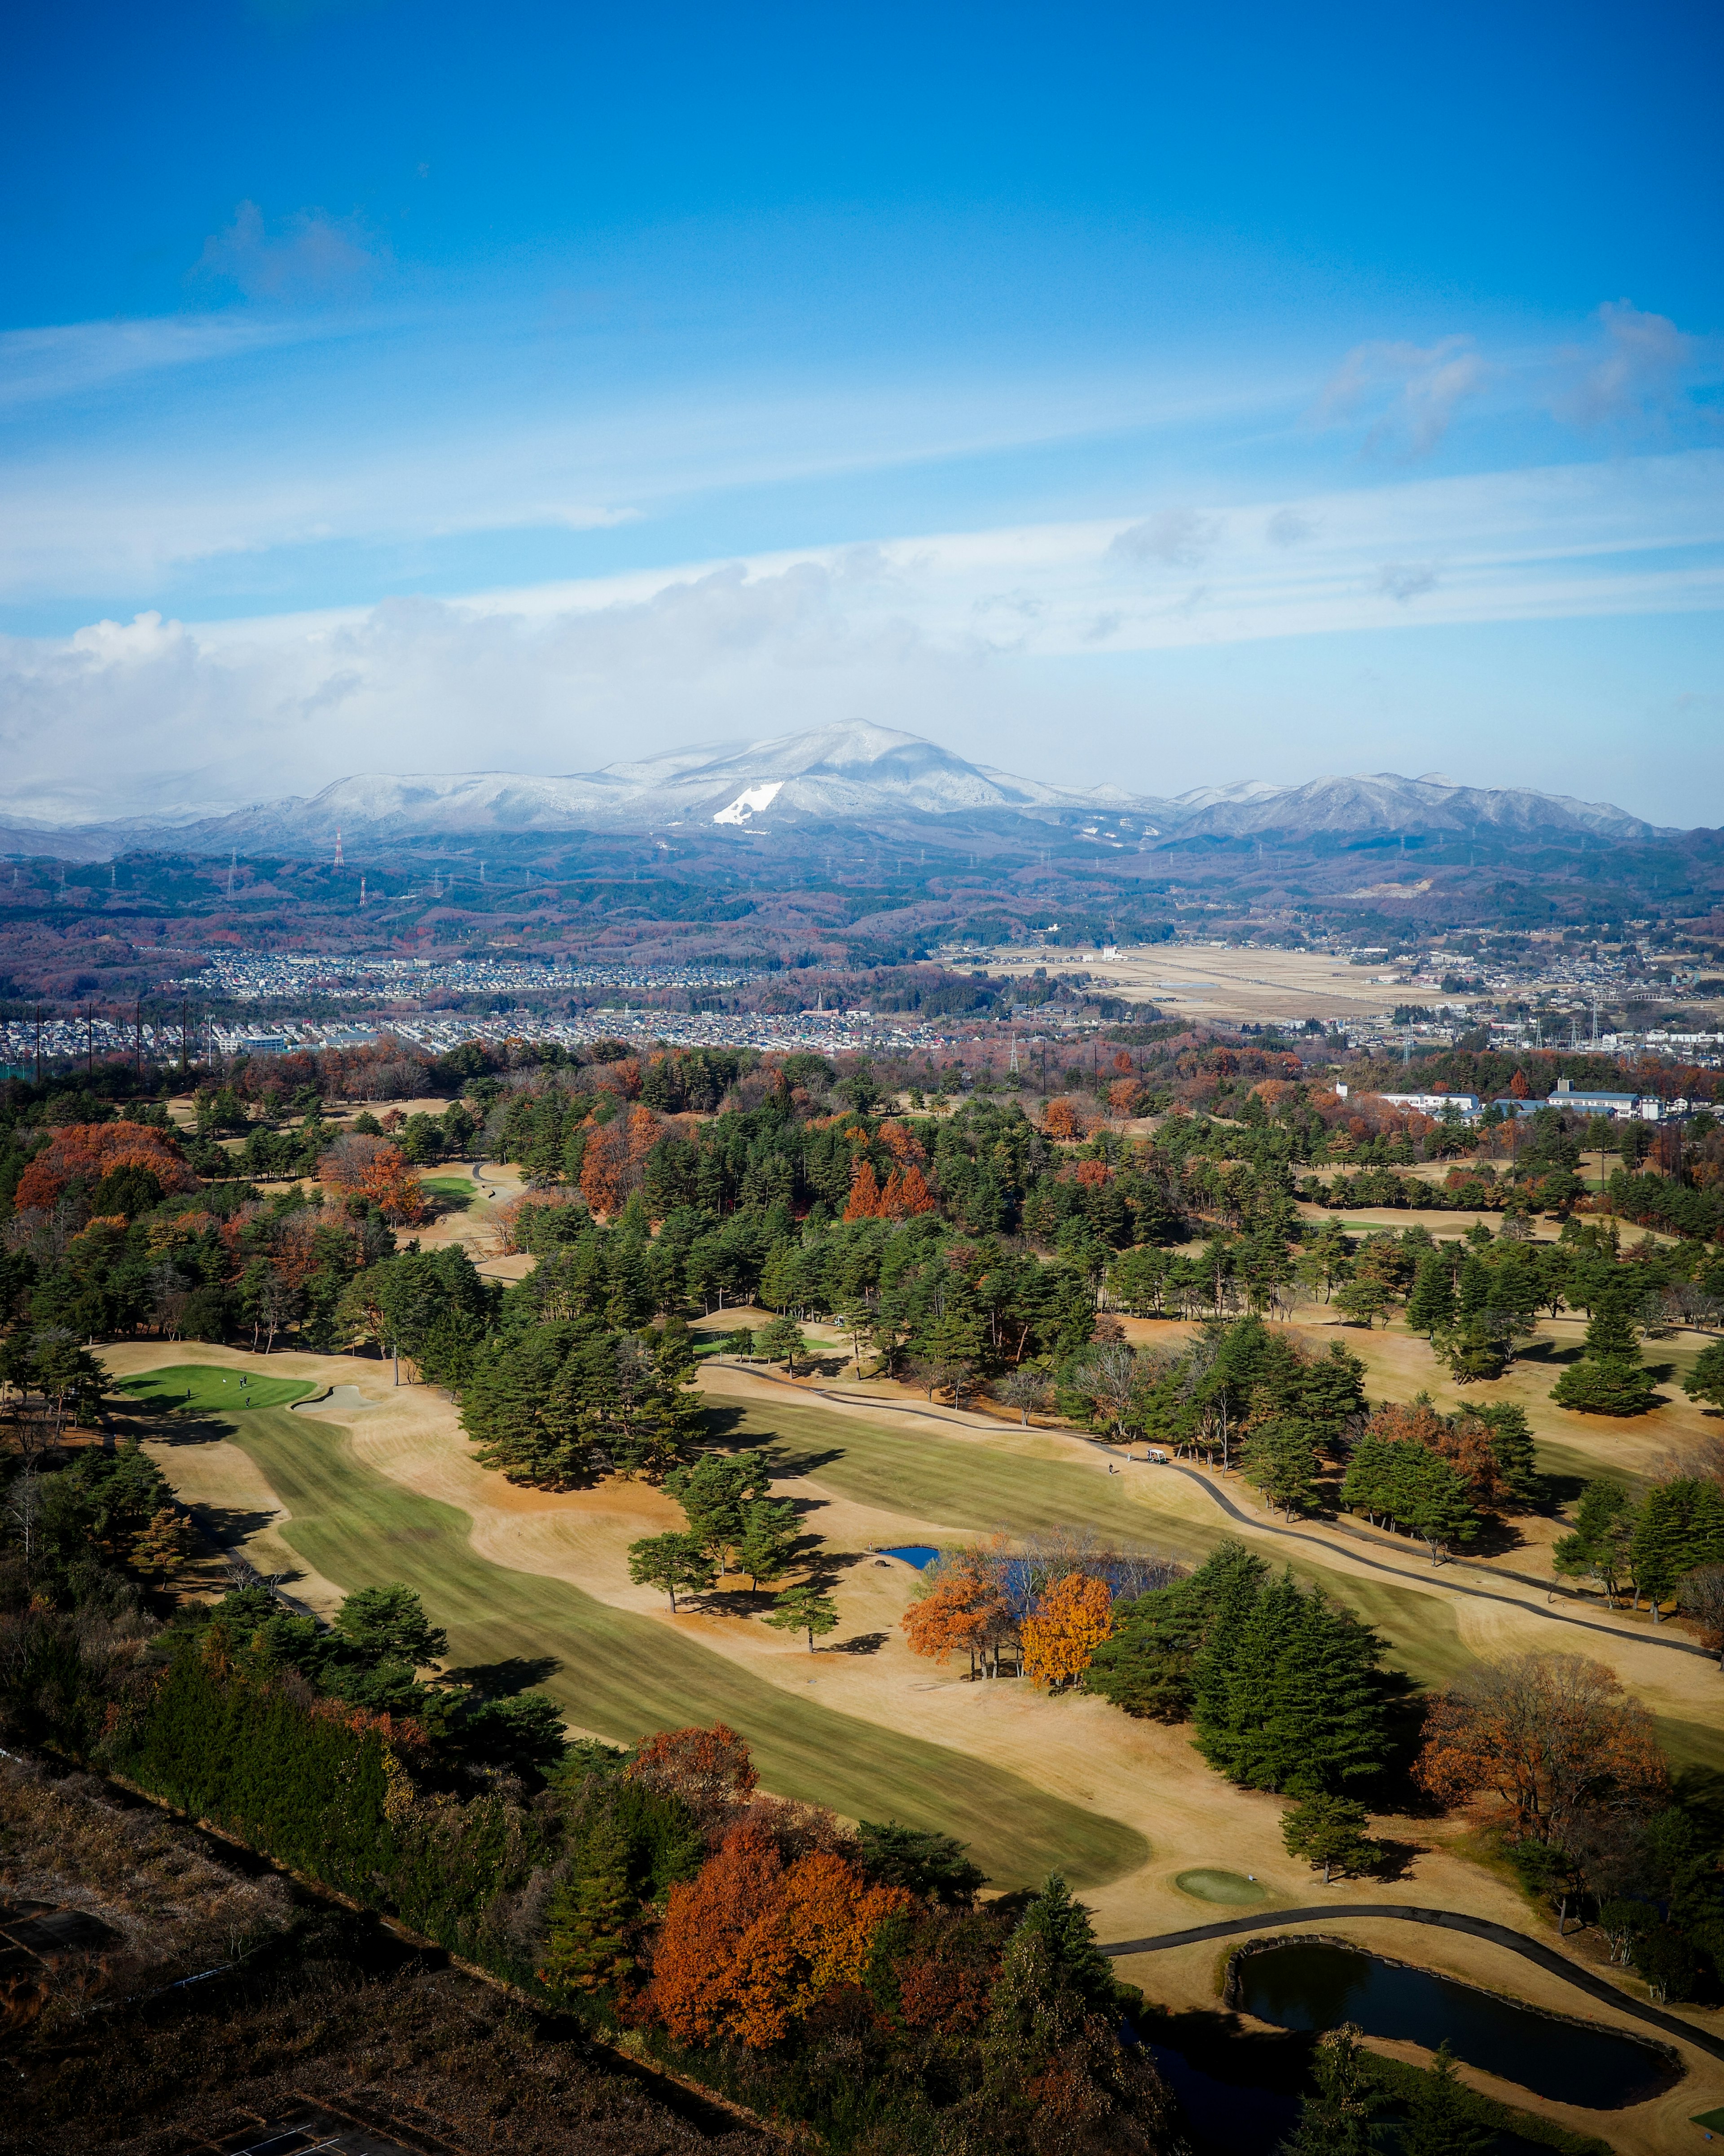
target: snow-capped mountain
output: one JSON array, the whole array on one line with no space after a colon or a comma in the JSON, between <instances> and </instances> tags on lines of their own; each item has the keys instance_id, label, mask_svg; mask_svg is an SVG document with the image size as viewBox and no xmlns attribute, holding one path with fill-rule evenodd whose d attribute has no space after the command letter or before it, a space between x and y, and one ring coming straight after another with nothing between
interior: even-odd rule
<instances>
[{"instance_id":1,"label":"snow-capped mountain","mask_svg":"<svg viewBox=\"0 0 1724 2156\"><path fill-rule=\"evenodd\" d=\"M296 852L322 850L340 833L348 846L437 837L473 843L521 834L601 831L781 829L827 823L881 824L918 817L1034 818L1070 824L1085 817L1110 823L1110 844L1158 844L1187 838L1460 833L1644 839L1655 828L1612 805L1530 792L1457 786L1439 774L1330 777L1294 786L1253 780L1194 789L1172 800L1137 795L1122 788L1069 788L973 763L921 737L856 721L751 742L698 744L584 773L543 777L505 772L418 775L368 773L338 779L314 796L266 801L219 816L152 815L59 831L0 807L0 839L5 850L85 859L167 843L194 853L264 847Z\"/></svg>"},{"instance_id":2,"label":"snow-capped mountain","mask_svg":"<svg viewBox=\"0 0 1724 2156\"><path fill-rule=\"evenodd\" d=\"M1190 791L1167 805L1165 821L1183 835L1311 837L1321 834L1516 832L1588 833L1617 840L1654 836L1657 828L1609 804L1524 790L1461 787L1437 773L1411 779L1393 773L1323 778L1296 786L1276 786L1255 781Z\"/></svg>"}]
</instances>

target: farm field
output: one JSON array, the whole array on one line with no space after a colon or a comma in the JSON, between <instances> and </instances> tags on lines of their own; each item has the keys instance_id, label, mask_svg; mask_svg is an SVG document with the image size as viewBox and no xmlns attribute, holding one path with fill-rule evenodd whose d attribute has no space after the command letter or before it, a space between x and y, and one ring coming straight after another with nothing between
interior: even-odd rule
<instances>
[{"instance_id":1,"label":"farm field","mask_svg":"<svg viewBox=\"0 0 1724 2156\"><path fill-rule=\"evenodd\" d=\"M1218 1913L1176 1884L1181 1873L1218 1867L1255 1878L1271 1910L1324 1898L1280 1845L1278 1799L1233 1789L1202 1765L1183 1731L1127 1721L1099 1700L1049 1698L1018 1681L981 1685L911 1656L897 1627L913 1576L869 1547L1086 1526L1194 1560L1225 1532L1238 1532L1360 1611L1393 1643L1397 1661L1438 1683L1475 1655L1562 1645L1609 1660L1653 1703L1677 1756L1721 1766L1716 1670L1638 1638L1562 1633L1531 1588L1522 1605L1470 1601L1454 1591L1458 1570L1424 1575L1404 1544L1387 1553L1408 1578L1375 1575L1362 1553L1275 1537L1265 1521L1230 1522L1200 1484L1141 1467L1111 1475L1096 1448L1056 1430L972 1430L882 1401L836 1402L732 1363L707 1364L702 1378L722 1440L767 1444L780 1468L774 1494L793 1497L834 1561L840 1630L817 1656L762 1626L740 1590L671 1618L663 1599L627 1582L626 1545L680 1518L663 1493L629 1483L559 1495L515 1488L475 1467L449 1404L425 1387L391 1388L387 1369L362 1360L288 1354L268 1358L280 1375L356 1385L373 1407L351 1419L278 1409L237 1417L219 1440L151 1443L151 1452L187 1495L228 1516L253 1548L285 1549L302 1574L291 1591L320 1607L368 1580L405 1578L450 1632L451 1666L555 1658L543 1684L580 1727L624 1742L654 1725L726 1718L748 1737L767 1786L857 1815L911 1817L961 1835L1001 1886L1032 1877L1055 1861L1084 1884L1103 1938L1139 1938L1203 1922ZM1447 1845L1452 1831L1420 1820L1378 1823L1415 1852L1403 1877L1372 1890L1372 1897L1463 1909L1534 1933L1543 1925L1510 1883ZM1499 1948L1447 1933L1419 1935L1420 1962L1561 2012L1577 2010L1573 1993ZM1603 2118L1539 2104L1628 2153L1667 2148L1671 2120L1724 2098L1724 2069L1695 2055L1696 2068L1673 2097ZM1121 1971L1175 2009L1213 2011L1218 1948L1199 1945L1128 1961ZM1404 1958L1405 1926L1348 1918L1346 1937ZM110 1363L135 1374L184 1352L131 1346L109 1351ZM259 1369L264 1358L200 1348L224 1370Z\"/></svg>"}]
</instances>

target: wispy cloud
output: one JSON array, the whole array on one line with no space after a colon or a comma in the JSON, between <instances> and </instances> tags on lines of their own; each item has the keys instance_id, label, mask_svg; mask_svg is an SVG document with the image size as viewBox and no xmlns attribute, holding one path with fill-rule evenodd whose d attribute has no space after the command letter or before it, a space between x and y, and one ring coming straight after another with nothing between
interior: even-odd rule
<instances>
[{"instance_id":1,"label":"wispy cloud","mask_svg":"<svg viewBox=\"0 0 1724 2156\"><path fill-rule=\"evenodd\" d=\"M85 393L136 375L210 364L275 348L342 335L343 322L268 318L237 311L23 328L0 333L0 407L20 405Z\"/></svg>"},{"instance_id":2,"label":"wispy cloud","mask_svg":"<svg viewBox=\"0 0 1724 2156\"><path fill-rule=\"evenodd\" d=\"M1467 336L1452 336L1426 347L1400 341L1371 341L1357 346L1347 354L1316 401L1316 417L1321 424L1332 425L1366 416L1370 422L1366 446L1414 459L1427 455L1442 442L1460 403L1481 393L1491 377L1491 369Z\"/></svg>"},{"instance_id":3,"label":"wispy cloud","mask_svg":"<svg viewBox=\"0 0 1724 2156\"><path fill-rule=\"evenodd\" d=\"M1640 311L1626 300L1602 305L1596 316L1599 333L1591 346L1574 348L1562 356L1567 379L1554 401L1557 415L1583 427L1629 424L1666 418L1686 403L1700 349L1696 340L1680 331L1669 317Z\"/></svg>"},{"instance_id":4,"label":"wispy cloud","mask_svg":"<svg viewBox=\"0 0 1724 2156\"><path fill-rule=\"evenodd\" d=\"M388 249L352 218L333 216L319 208L293 212L271 233L259 204L247 199L237 206L231 224L208 238L191 274L193 279L228 284L249 300L290 304L324 303L369 291L388 264Z\"/></svg>"},{"instance_id":5,"label":"wispy cloud","mask_svg":"<svg viewBox=\"0 0 1724 2156\"><path fill-rule=\"evenodd\" d=\"M1427 627L1689 612L1724 607L1724 453L1693 454L1352 489L1290 503L1194 506L1195 517L1226 526L1205 558L1203 580L1144 578L1141 562L1112 546L1131 523L1041 523L622 574L444 602L399 598L366 610L199 626L146 616L94 624L69 639L0 643L0 745L16 785L50 786L75 740L117 814L136 787L172 770L196 770L200 799L221 783L239 798L316 786L354 768L582 770L611 760L623 740L644 749L732 731L758 734L859 712L950 737L971 727L977 742L1033 692L1074 708L1100 649L1113 666L1125 655ZM1280 511L1298 516L1309 535L1291 550L1270 535Z\"/></svg>"}]
</instances>

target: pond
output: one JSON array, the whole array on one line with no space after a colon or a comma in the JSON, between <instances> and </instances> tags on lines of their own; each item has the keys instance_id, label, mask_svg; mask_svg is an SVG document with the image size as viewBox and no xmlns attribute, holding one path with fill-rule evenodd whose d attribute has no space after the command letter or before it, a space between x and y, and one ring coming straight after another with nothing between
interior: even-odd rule
<instances>
[{"instance_id":1,"label":"pond","mask_svg":"<svg viewBox=\"0 0 1724 2156\"><path fill-rule=\"evenodd\" d=\"M924 1568L942 1555L942 1552L936 1546L920 1544L884 1547L876 1552L878 1555L901 1559L919 1570Z\"/></svg>"},{"instance_id":2,"label":"pond","mask_svg":"<svg viewBox=\"0 0 1724 2156\"><path fill-rule=\"evenodd\" d=\"M1457 2058L1549 2098L1595 2109L1614 2108L1641 2101L1670 2082L1673 2070L1661 2052L1598 2025L1577 2025L1513 2004L1431 1972L1396 1965L1351 1948L1303 1941L1246 1954L1237 1963L1240 2006L1257 2018L1291 2030L1321 2030L1351 2021L1368 2035L1410 2040L1434 2051L1445 2039Z\"/></svg>"}]
</instances>

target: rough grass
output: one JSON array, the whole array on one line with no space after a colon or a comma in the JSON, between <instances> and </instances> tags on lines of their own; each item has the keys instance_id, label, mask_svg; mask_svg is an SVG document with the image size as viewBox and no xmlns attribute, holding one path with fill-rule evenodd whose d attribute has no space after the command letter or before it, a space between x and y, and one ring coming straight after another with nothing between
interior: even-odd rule
<instances>
[{"instance_id":1,"label":"rough grass","mask_svg":"<svg viewBox=\"0 0 1724 2156\"><path fill-rule=\"evenodd\" d=\"M291 1514L282 1536L319 1573L346 1589L399 1579L418 1591L433 1620L448 1629L451 1661L459 1666L554 1655L561 1667L543 1686L579 1725L628 1743L654 1730L726 1721L746 1738L767 1787L854 1817L900 1820L957 1835L999 1886L1030 1883L1057 1867L1075 1884L1094 1886L1147 1862L1149 1845L1135 1830L1039 1790L1020 1778L952 1750L829 1709L782 1691L648 1617L613 1609L560 1579L499 1568L475 1554L466 1513L404 1489L361 1463L341 1427L276 1411L245 1416L233 1432Z\"/></svg>"},{"instance_id":2,"label":"rough grass","mask_svg":"<svg viewBox=\"0 0 1724 2156\"><path fill-rule=\"evenodd\" d=\"M305 1380L253 1375L208 1365L193 1363L172 1366L112 1381L115 1388L142 1403L195 1415L276 1408L311 1394L320 1389Z\"/></svg>"}]
</instances>

